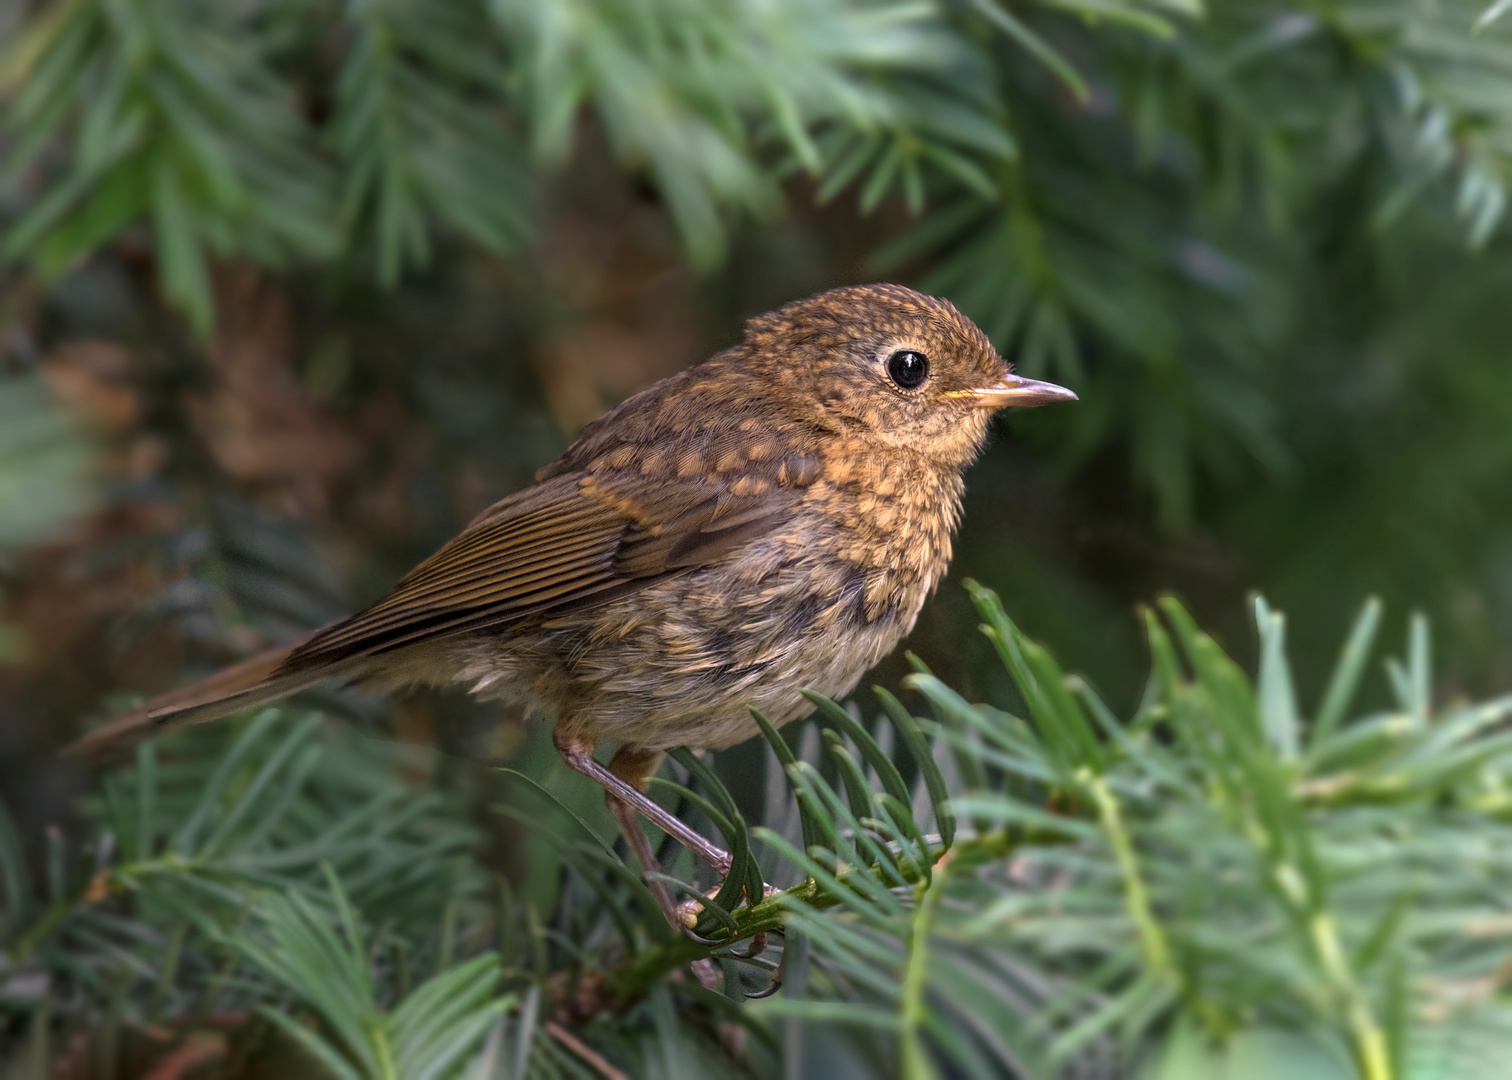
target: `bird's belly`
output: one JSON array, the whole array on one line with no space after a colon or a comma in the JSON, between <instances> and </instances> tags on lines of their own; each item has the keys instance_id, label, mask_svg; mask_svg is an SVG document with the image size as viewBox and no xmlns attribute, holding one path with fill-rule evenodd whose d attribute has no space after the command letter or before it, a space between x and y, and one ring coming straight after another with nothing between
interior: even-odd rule
<instances>
[{"instance_id":1,"label":"bird's belly","mask_svg":"<svg viewBox=\"0 0 1512 1080\"><path fill-rule=\"evenodd\" d=\"M879 579L878 569L850 566L814 550L800 559L742 560L738 566L708 568L661 581L588 612L562 617L520 636L493 643L486 657L473 648L471 671L489 670L488 695L523 699L542 711L571 716L575 728L591 739L611 737L658 750L674 746L723 747L753 736L758 729L748 710L753 706L779 726L811 711L799 687L842 698L911 629L932 582ZM792 551L791 545L776 545L773 550Z\"/></svg>"},{"instance_id":2,"label":"bird's belly","mask_svg":"<svg viewBox=\"0 0 1512 1080\"><path fill-rule=\"evenodd\" d=\"M592 689L588 706L604 733L656 749L679 745L722 747L748 738L758 730L748 708L755 707L780 726L812 709L797 691L806 687L837 698L849 693L863 674L892 649L912 625L924 595L867 615L865 601L866 576L862 571L801 563L781 567L752 585L733 573L702 573L657 585L623 604L635 629L610 647L586 650L575 666L576 676Z\"/></svg>"}]
</instances>

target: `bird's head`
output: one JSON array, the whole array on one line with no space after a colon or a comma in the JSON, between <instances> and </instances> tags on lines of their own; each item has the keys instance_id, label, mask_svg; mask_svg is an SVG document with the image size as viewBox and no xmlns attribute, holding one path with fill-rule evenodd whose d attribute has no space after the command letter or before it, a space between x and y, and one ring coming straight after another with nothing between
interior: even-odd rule
<instances>
[{"instance_id":1,"label":"bird's head","mask_svg":"<svg viewBox=\"0 0 1512 1080\"><path fill-rule=\"evenodd\" d=\"M880 284L837 288L792 303L747 322L743 354L751 374L766 381L785 409L800 410L806 420L869 442L909 448L943 464L963 468L974 459L982 446L991 416L1001 408L1077 400L1075 393L1054 384L1016 376L982 331L950 303L898 285Z\"/></svg>"}]
</instances>

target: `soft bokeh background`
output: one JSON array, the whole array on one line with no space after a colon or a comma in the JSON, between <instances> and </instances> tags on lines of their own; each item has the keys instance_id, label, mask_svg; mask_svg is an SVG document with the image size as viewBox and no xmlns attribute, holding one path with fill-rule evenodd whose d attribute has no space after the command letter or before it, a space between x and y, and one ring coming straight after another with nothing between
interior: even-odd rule
<instances>
[{"instance_id":1,"label":"soft bokeh background","mask_svg":"<svg viewBox=\"0 0 1512 1080\"><path fill-rule=\"evenodd\" d=\"M1125 711L1140 697L1148 664L1135 607L1172 590L1247 664L1257 649L1244 601L1256 589L1288 613L1298 685L1315 696L1356 607L1370 594L1384 598L1393 639L1412 608L1431 616L1441 692L1477 696L1512 684L1512 253L1502 208L1512 149L1512 26L1481 0L1239 0L1200 10L1196 1L482 0L220 4L0 2L0 227L0 789L23 837L70 821L93 776L54 751L131 694L149 694L363 605L494 499L519 487L604 408L736 340L743 318L835 284L894 279L954 300L1026 374L1071 385L1081 404L1005 417L970 479L965 520L952 573L907 644L968 698L1003 689L960 582L970 576L998 590L1011 614ZM395 737L508 758L523 737L512 720L448 696L419 696L386 710L338 704ZM890 685L907 669L900 656L876 675Z\"/></svg>"}]
</instances>

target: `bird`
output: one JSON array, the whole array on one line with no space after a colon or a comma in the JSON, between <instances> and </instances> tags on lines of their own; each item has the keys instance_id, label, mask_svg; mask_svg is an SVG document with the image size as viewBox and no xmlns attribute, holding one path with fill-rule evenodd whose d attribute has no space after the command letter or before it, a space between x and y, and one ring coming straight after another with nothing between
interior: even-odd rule
<instances>
[{"instance_id":1,"label":"bird","mask_svg":"<svg viewBox=\"0 0 1512 1080\"><path fill-rule=\"evenodd\" d=\"M754 708L779 726L812 710L800 687L840 699L907 634L948 568L962 509L965 472L983 449L992 416L1003 408L1075 401L1072 390L1015 374L984 333L949 301L886 283L833 288L749 319L739 343L632 396L586 427L560 457L540 469L533 484L494 503L366 610L195 683L160 696L90 732L68 750L96 757L170 729L227 717L333 680L383 691L419 684L461 687L553 718L553 742L568 766L598 782L633 854L649 876L657 860L635 814L641 814L724 875L731 857L643 791L669 748L719 749L755 735ZM604 740L618 746L606 764L595 753Z\"/></svg>"}]
</instances>

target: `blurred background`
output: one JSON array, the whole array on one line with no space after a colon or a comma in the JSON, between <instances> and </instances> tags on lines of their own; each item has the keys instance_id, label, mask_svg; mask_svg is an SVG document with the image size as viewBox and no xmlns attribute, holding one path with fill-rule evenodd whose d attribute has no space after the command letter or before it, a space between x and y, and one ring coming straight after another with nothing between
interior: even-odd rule
<instances>
[{"instance_id":1,"label":"blurred background","mask_svg":"<svg viewBox=\"0 0 1512 1080\"><path fill-rule=\"evenodd\" d=\"M55 750L113 709L363 606L490 502L519 487L609 405L737 340L744 318L832 285L891 279L953 300L1024 373L1072 386L1080 404L1005 417L972 473L954 568L906 645L972 700L1002 689L961 580L971 577L999 591L1010 614L1126 712L1141 697L1148 660L1135 608L1174 591L1246 666L1257 651L1244 600L1255 589L1288 614L1298 685L1314 698L1359 603L1382 596L1393 638L1413 608L1431 616L1442 693L1473 696L1512 686L1512 237L1503 214L1512 149L1512 20L1484 0L1235 0L1205 8L1196 0L374 0L198 4L185 0L0 1L0 788L23 839L69 821L93 777ZM334 705L388 736L508 760L523 737L515 721L456 698L419 695L392 706ZM908 668L900 654L874 677L889 686Z\"/></svg>"}]
</instances>

